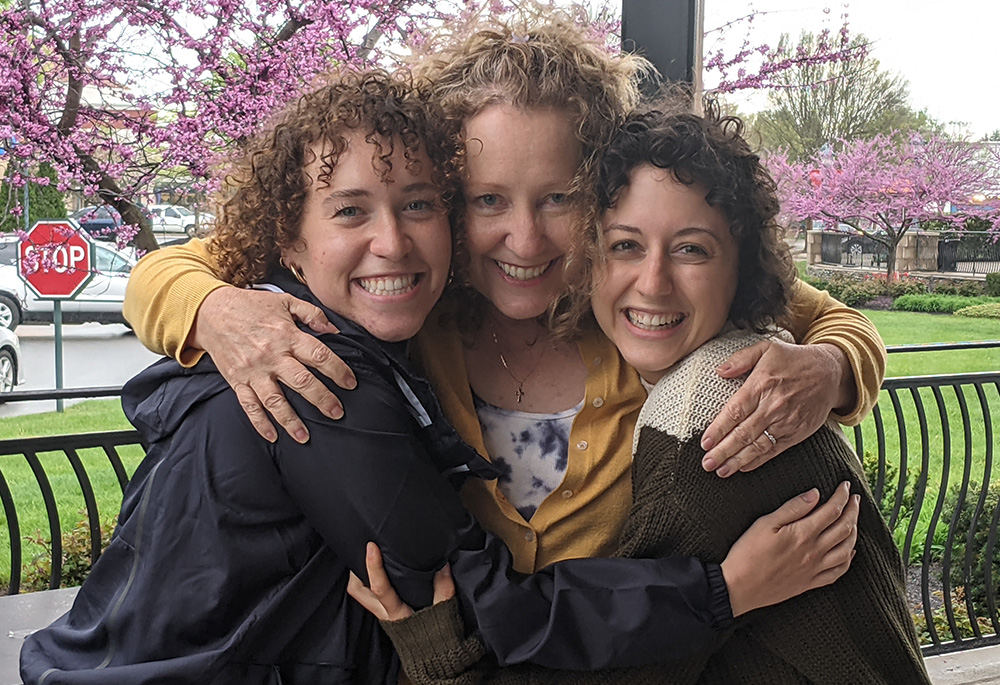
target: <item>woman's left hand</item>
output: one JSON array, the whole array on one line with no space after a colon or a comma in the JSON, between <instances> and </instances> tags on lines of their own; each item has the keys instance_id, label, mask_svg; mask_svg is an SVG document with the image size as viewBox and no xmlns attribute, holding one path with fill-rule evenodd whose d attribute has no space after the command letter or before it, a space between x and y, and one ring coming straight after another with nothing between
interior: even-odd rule
<instances>
[{"instance_id":1,"label":"woman's left hand","mask_svg":"<svg viewBox=\"0 0 1000 685\"><path fill-rule=\"evenodd\" d=\"M722 477L757 468L781 452L807 438L820 428L834 409L851 406L855 400L856 388L852 370L844 352L832 344L797 345L777 340L767 340L735 353L717 370L721 377L734 378L751 372L741 389L734 394L703 435L701 446L707 451L702 463L707 471L715 471Z\"/></svg>"},{"instance_id":2,"label":"woman's left hand","mask_svg":"<svg viewBox=\"0 0 1000 685\"><path fill-rule=\"evenodd\" d=\"M393 588L389 578L385 571L379 547L373 542L368 542L366 549L366 567L371 587L367 587L352 571L348 584L348 594L363 607L381 621L393 621L405 619L415 612L410 606L403 602ZM449 564L445 564L435 575L433 581L433 603L437 604L450 599L455 595L455 587L450 572Z\"/></svg>"}]
</instances>

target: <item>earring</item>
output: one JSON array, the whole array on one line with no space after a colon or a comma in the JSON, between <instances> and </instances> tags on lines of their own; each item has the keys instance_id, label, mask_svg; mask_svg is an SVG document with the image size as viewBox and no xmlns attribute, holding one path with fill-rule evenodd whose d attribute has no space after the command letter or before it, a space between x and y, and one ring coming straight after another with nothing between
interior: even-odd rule
<instances>
[{"instance_id":1,"label":"earring","mask_svg":"<svg viewBox=\"0 0 1000 685\"><path fill-rule=\"evenodd\" d=\"M279 265L291 272L296 279L303 285L307 285L306 279L300 269L297 265L286 262L284 256L279 257Z\"/></svg>"}]
</instances>

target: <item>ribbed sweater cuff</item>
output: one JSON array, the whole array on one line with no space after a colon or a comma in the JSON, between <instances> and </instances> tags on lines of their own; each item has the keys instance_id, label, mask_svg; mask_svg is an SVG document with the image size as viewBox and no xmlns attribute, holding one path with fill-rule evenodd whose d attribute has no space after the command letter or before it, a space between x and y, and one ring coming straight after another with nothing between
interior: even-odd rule
<instances>
[{"instance_id":1,"label":"ribbed sweater cuff","mask_svg":"<svg viewBox=\"0 0 1000 685\"><path fill-rule=\"evenodd\" d=\"M418 683L453 678L475 665L485 654L485 649L477 638L465 635L464 625L456 597L421 610L406 619L395 621L382 621L381 625L392 641L401 659L405 672Z\"/></svg>"},{"instance_id":2,"label":"ribbed sweater cuff","mask_svg":"<svg viewBox=\"0 0 1000 685\"><path fill-rule=\"evenodd\" d=\"M720 564L706 563L706 575L710 590L709 611L712 617L713 627L720 633L727 630L732 626L734 619L727 585Z\"/></svg>"}]
</instances>

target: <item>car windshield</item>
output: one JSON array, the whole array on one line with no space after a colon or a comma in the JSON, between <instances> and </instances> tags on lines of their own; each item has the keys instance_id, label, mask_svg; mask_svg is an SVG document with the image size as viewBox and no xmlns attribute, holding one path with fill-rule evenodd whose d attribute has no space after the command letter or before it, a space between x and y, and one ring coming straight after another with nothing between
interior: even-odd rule
<instances>
[{"instance_id":1,"label":"car windshield","mask_svg":"<svg viewBox=\"0 0 1000 685\"><path fill-rule=\"evenodd\" d=\"M182 216L190 216L194 214L191 211L185 207L179 206L175 206L174 209Z\"/></svg>"},{"instance_id":2,"label":"car windshield","mask_svg":"<svg viewBox=\"0 0 1000 685\"><path fill-rule=\"evenodd\" d=\"M73 218L94 219L102 219L117 218L117 211L105 206L99 207L85 207L75 212L71 215Z\"/></svg>"}]
</instances>

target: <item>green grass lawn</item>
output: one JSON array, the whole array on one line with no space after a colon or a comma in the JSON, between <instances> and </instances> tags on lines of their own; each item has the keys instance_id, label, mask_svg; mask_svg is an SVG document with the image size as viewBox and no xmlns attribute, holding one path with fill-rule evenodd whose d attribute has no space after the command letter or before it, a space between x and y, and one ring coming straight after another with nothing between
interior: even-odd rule
<instances>
[{"instance_id":1,"label":"green grass lawn","mask_svg":"<svg viewBox=\"0 0 1000 685\"><path fill-rule=\"evenodd\" d=\"M85 401L66 407L64 413L50 412L0 419L0 440L17 438L132 429L131 425L124 416L119 398L114 399Z\"/></svg>"},{"instance_id":2,"label":"green grass lawn","mask_svg":"<svg viewBox=\"0 0 1000 685\"><path fill-rule=\"evenodd\" d=\"M979 319L926 313L862 310L875 324L887 345L990 340L1000 340L1000 322L988 319ZM887 376L903 376L994 371L1000 371L1000 348L982 350L904 353L889 354Z\"/></svg>"}]
</instances>

